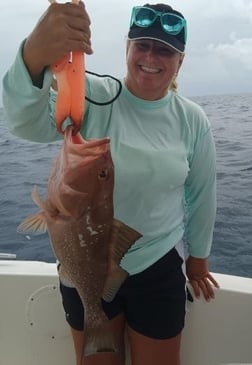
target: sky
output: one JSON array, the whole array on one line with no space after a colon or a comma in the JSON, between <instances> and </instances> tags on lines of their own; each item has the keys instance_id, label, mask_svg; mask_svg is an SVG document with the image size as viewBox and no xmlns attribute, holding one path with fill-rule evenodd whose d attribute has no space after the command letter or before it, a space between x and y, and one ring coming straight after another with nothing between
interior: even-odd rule
<instances>
[{"instance_id":1,"label":"sky","mask_svg":"<svg viewBox=\"0 0 252 365\"><path fill-rule=\"evenodd\" d=\"M188 39L185 58L178 79L180 93L187 97L194 96L221 94L229 94L252 93L252 0L169 0L169 2L163 1L184 14L188 24ZM116 77L123 77L126 69L125 56L125 48L131 8L136 5L143 5L144 3L137 0L109 0L105 1L97 0L86 0L85 3L91 19L92 45L94 52L93 56L86 56L87 70L104 74L111 74ZM15 58L20 42L30 33L40 17L50 4L45 0L12 0L11 3L1 0L0 5L0 76L1 80ZM0 90L2 94L2 84L1 82Z\"/></svg>"}]
</instances>

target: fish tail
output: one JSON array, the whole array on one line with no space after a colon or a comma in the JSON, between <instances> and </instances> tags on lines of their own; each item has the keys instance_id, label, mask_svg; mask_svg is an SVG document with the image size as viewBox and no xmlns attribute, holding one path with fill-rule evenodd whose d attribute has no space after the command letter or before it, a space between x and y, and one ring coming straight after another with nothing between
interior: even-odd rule
<instances>
[{"instance_id":1,"label":"fish tail","mask_svg":"<svg viewBox=\"0 0 252 365\"><path fill-rule=\"evenodd\" d=\"M114 353L118 354L123 353L124 349L124 343L119 338L118 334L113 333L110 325L105 323L105 325L97 327L93 327L87 326L85 330L85 341L83 349L83 356L88 356L99 353Z\"/></svg>"}]
</instances>

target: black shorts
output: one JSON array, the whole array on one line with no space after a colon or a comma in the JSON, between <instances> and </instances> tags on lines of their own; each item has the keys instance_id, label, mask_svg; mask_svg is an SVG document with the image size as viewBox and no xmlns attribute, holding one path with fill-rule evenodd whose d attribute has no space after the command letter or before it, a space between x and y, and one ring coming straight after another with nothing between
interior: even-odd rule
<instances>
[{"instance_id":1,"label":"black shorts","mask_svg":"<svg viewBox=\"0 0 252 365\"><path fill-rule=\"evenodd\" d=\"M185 277L182 268L183 260L174 247L170 252L148 268L140 273L135 275L129 276L123 284L112 302L108 303L103 300L101 302L104 310L109 319L111 319L120 314L124 314L127 323L132 329L145 336L158 339L166 339L174 337L180 333L184 327L186 296ZM79 296L75 288L66 287L60 282L60 289L67 321L72 328L78 330L83 330L83 326L84 310Z\"/></svg>"}]
</instances>

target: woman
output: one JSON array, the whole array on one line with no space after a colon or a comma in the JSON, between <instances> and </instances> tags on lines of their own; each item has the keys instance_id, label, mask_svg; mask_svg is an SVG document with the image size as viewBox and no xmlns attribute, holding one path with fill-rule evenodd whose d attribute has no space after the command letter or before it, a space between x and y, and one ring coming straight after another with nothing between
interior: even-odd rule
<instances>
[{"instance_id":1,"label":"woman","mask_svg":"<svg viewBox=\"0 0 252 365\"><path fill-rule=\"evenodd\" d=\"M127 42L127 72L122 84L122 92L113 103L102 107L87 103L85 117L81 132L86 138L106 136L111 136L111 149L116 172L114 199L115 217L137 230L143 235L122 259L121 266L131 274L120 289L115 299L110 304L103 302L104 310L111 320L111 327L123 342L125 329L130 347L132 365L179 365L181 334L184 324L186 295L185 286L183 240L187 247L186 273L197 298L202 293L207 301L214 298L213 286L219 286L208 270L207 259L210 253L216 209L215 184L215 150L209 123L206 116L199 106L174 92L175 79L183 62L186 40L186 21L181 13L164 4L147 5L133 8ZM55 128L54 117L55 93L51 90L52 76L49 66L71 51L81 51L92 55L90 39L90 21L83 2L78 5L68 3L51 5L27 39L22 43L15 62L4 78L4 104L10 130L19 137L40 142L47 142L62 138ZM85 336L83 325L83 308L76 290L60 284L66 316L72 332L78 365L102 364L121 365L125 362L123 355L101 353L82 359L81 350ZM91 93L93 99L101 101L110 100L118 92L118 84L109 78L101 79L87 76L87 94Z\"/></svg>"}]
</instances>

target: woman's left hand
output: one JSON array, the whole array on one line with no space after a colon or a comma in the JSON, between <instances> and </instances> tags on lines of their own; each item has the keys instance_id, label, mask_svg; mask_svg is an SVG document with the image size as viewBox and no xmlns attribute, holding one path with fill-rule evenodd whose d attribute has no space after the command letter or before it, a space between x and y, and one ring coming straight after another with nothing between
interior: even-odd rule
<instances>
[{"instance_id":1,"label":"woman's left hand","mask_svg":"<svg viewBox=\"0 0 252 365\"><path fill-rule=\"evenodd\" d=\"M186 273L189 281L193 289L196 298L199 298L202 291L204 297L208 302L212 299L214 299L214 293L213 286L219 289L219 285L217 282L209 272L207 258L197 258L189 256L186 262Z\"/></svg>"}]
</instances>

